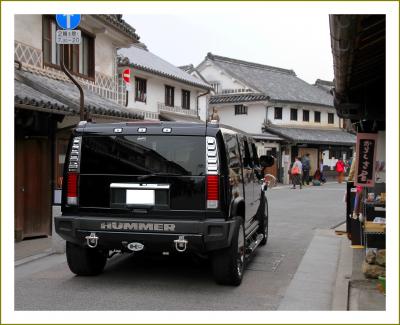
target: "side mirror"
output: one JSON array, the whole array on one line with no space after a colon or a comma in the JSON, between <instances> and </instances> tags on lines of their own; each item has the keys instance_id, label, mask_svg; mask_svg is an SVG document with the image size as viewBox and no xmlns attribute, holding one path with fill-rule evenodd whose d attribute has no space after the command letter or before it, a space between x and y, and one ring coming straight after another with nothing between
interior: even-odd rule
<instances>
[{"instance_id":1,"label":"side mirror","mask_svg":"<svg viewBox=\"0 0 400 325\"><path fill-rule=\"evenodd\" d=\"M260 162L260 165L263 167L269 167L274 165L275 161L273 157L272 156L268 156L264 155L259 158Z\"/></svg>"}]
</instances>

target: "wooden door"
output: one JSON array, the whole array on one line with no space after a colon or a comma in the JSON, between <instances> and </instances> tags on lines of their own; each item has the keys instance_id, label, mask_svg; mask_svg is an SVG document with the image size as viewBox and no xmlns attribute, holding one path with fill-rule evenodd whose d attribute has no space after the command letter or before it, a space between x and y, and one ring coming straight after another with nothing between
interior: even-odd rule
<instances>
[{"instance_id":1,"label":"wooden door","mask_svg":"<svg viewBox=\"0 0 400 325\"><path fill-rule=\"evenodd\" d=\"M15 153L15 219L16 239L21 240L28 237L42 236L51 234L51 181L50 160L51 158L49 141L46 137L41 138L20 139L16 140Z\"/></svg>"}]
</instances>

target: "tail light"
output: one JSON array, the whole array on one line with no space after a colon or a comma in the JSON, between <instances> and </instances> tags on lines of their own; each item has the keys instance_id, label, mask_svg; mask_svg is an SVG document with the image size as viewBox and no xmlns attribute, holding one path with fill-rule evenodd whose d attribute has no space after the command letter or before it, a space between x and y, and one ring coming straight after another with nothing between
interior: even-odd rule
<instances>
[{"instance_id":1,"label":"tail light","mask_svg":"<svg viewBox=\"0 0 400 325\"><path fill-rule=\"evenodd\" d=\"M207 165L206 163L207 171L207 209L217 209L219 200L219 174L218 153L216 139L213 137L206 137L206 147Z\"/></svg>"},{"instance_id":2,"label":"tail light","mask_svg":"<svg viewBox=\"0 0 400 325\"><path fill-rule=\"evenodd\" d=\"M66 194L67 204L70 205L74 205L74 206L78 205L78 181L80 168L80 159L81 137L74 137L69 158L68 166L67 179Z\"/></svg>"},{"instance_id":3,"label":"tail light","mask_svg":"<svg viewBox=\"0 0 400 325\"><path fill-rule=\"evenodd\" d=\"M68 172L67 177L67 201L68 205L77 205L78 201L78 191L77 187L78 183L78 173L76 172Z\"/></svg>"}]
</instances>

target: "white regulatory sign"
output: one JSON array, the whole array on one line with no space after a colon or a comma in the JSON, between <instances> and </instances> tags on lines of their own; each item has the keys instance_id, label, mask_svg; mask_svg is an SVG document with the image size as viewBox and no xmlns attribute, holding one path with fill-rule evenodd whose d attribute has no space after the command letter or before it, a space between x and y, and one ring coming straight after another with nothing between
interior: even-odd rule
<instances>
[{"instance_id":1,"label":"white regulatory sign","mask_svg":"<svg viewBox=\"0 0 400 325\"><path fill-rule=\"evenodd\" d=\"M81 31L79 30L57 30L56 33L56 44L70 44L77 45L81 44Z\"/></svg>"}]
</instances>

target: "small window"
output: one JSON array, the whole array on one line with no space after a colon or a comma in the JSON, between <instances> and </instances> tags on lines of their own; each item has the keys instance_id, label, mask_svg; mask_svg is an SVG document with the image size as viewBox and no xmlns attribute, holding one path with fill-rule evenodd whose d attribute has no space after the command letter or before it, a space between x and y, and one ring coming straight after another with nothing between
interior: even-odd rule
<instances>
[{"instance_id":1,"label":"small window","mask_svg":"<svg viewBox=\"0 0 400 325\"><path fill-rule=\"evenodd\" d=\"M317 111L315 111L314 114L314 122L316 123L320 123L321 119L321 113Z\"/></svg>"},{"instance_id":2,"label":"small window","mask_svg":"<svg viewBox=\"0 0 400 325\"><path fill-rule=\"evenodd\" d=\"M147 96L147 80L141 78L135 77L135 101L146 102Z\"/></svg>"},{"instance_id":3,"label":"small window","mask_svg":"<svg viewBox=\"0 0 400 325\"><path fill-rule=\"evenodd\" d=\"M218 94L220 90L220 86L219 82L211 82L211 86L214 90L216 94Z\"/></svg>"},{"instance_id":4,"label":"small window","mask_svg":"<svg viewBox=\"0 0 400 325\"><path fill-rule=\"evenodd\" d=\"M297 109L293 109L293 107L290 111L290 119L293 121L297 121Z\"/></svg>"},{"instance_id":5,"label":"small window","mask_svg":"<svg viewBox=\"0 0 400 325\"><path fill-rule=\"evenodd\" d=\"M247 115L248 111L248 107L243 105L235 105L235 115Z\"/></svg>"},{"instance_id":6,"label":"small window","mask_svg":"<svg viewBox=\"0 0 400 325\"><path fill-rule=\"evenodd\" d=\"M275 107L274 110L274 119L278 120L282 120L282 107Z\"/></svg>"},{"instance_id":7,"label":"small window","mask_svg":"<svg viewBox=\"0 0 400 325\"><path fill-rule=\"evenodd\" d=\"M182 108L184 109L188 109L189 111L190 107L190 91L186 90L182 90Z\"/></svg>"},{"instance_id":8,"label":"small window","mask_svg":"<svg viewBox=\"0 0 400 325\"><path fill-rule=\"evenodd\" d=\"M166 85L165 88L165 105L173 107L174 105L174 87L173 87Z\"/></svg>"},{"instance_id":9,"label":"small window","mask_svg":"<svg viewBox=\"0 0 400 325\"><path fill-rule=\"evenodd\" d=\"M309 120L309 110L303 110L303 121L308 122Z\"/></svg>"},{"instance_id":10,"label":"small window","mask_svg":"<svg viewBox=\"0 0 400 325\"><path fill-rule=\"evenodd\" d=\"M334 124L334 114L332 113L328 113L328 124Z\"/></svg>"}]
</instances>

